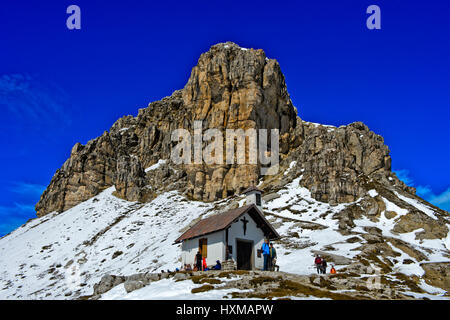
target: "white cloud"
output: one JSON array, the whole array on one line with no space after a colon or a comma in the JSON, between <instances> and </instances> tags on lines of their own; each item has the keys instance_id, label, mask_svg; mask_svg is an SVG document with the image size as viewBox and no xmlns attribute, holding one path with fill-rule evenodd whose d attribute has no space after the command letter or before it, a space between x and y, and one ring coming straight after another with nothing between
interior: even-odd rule
<instances>
[{"instance_id":1,"label":"white cloud","mask_svg":"<svg viewBox=\"0 0 450 320\"><path fill-rule=\"evenodd\" d=\"M400 169L402 170L393 170L393 171L397 176L400 180L401 180L406 184L412 186L413 186L413 179L408 175L410 174L409 170L405 169Z\"/></svg>"},{"instance_id":2,"label":"white cloud","mask_svg":"<svg viewBox=\"0 0 450 320\"><path fill-rule=\"evenodd\" d=\"M68 101L67 95L56 85L37 77L26 74L2 74L0 77L0 105L14 117L23 120L27 120L36 125L44 122L49 123L55 123L64 124L70 122L67 116L67 110L66 106Z\"/></svg>"},{"instance_id":3,"label":"white cloud","mask_svg":"<svg viewBox=\"0 0 450 320\"><path fill-rule=\"evenodd\" d=\"M448 189L441 193L437 195L432 194L431 198L429 200L431 203L445 210L450 211L450 186Z\"/></svg>"},{"instance_id":4,"label":"white cloud","mask_svg":"<svg viewBox=\"0 0 450 320\"><path fill-rule=\"evenodd\" d=\"M42 185L30 183L22 182L15 182L13 187L11 189L14 193L32 195L32 196L36 195L40 196L42 194L46 187Z\"/></svg>"},{"instance_id":5,"label":"white cloud","mask_svg":"<svg viewBox=\"0 0 450 320\"><path fill-rule=\"evenodd\" d=\"M398 178L408 185L416 188L416 194L434 205L446 211L450 211L450 187L446 190L439 194L434 193L434 192L430 186L425 186L421 185L415 186L414 179L409 176L410 172L406 169L392 171L397 175Z\"/></svg>"}]
</instances>

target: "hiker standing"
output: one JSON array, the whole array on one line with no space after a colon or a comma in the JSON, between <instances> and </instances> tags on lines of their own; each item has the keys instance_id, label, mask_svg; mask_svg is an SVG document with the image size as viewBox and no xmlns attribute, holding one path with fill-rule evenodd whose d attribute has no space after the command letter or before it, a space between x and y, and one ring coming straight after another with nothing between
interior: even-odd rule
<instances>
[{"instance_id":1,"label":"hiker standing","mask_svg":"<svg viewBox=\"0 0 450 320\"><path fill-rule=\"evenodd\" d=\"M324 259L322 259L322 274L326 274L327 264L326 260Z\"/></svg>"},{"instance_id":2,"label":"hiker standing","mask_svg":"<svg viewBox=\"0 0 450 320\"><path fill-rule=\"evenodd\" d=\"M268 267L270 256L269 240L266 238L263 244L262 243L261 251L263 255L264 260L264 264L263 271L267 271L268 269Z\"/></svg>"},{"instance_id":3,"label":"hiker standing","mask_svg":"<svg viewBox=\"0 0 450 320\"><path fill-rule=\"evenodd\" d=\"M195 257L196 261L196 264L195 264L197 268L197 271L201 271L202 269L202 256L200 252L201 251L198 251Z\"/></svg>"},{"instance_id":4,"label":"hiker standing","mask_svg":"<svg viewBox=\"0 0 450 320\"><path fill-rule=\"evenodd\" d=\"M276 250L273 245L273 243L270 243L270 270L274 272L276 267L279 272L279 266L276 265L277 255Z\"/></svg>"},{"instance_id":5,"label":"hiker standing","mask_svg":"<svg viewBox=\"0 0 450 320\"><path fill-rule=\"evenodd\" d=\"M322 260L320 256L321 255L317 255L315 259L315 262L314 262L316 266L317 270L317 273L320 274L322 265Z\"/></svg>"},{"instance_id":6,"label":"hiker standing","mask_svg":"<svg viewBox=\"0 0 450 320\"><path fill-rule=\"evenodd\" d=\"M203 267L203 271L207 271L208 270L206 260L206 258L203 258L202 267Z\"/></svg>"}]
</instances>

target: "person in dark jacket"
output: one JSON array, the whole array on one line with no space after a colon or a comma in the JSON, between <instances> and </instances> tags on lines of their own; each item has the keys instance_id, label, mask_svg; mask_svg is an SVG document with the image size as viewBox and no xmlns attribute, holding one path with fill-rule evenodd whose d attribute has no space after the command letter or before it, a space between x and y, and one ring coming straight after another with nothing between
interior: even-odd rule
<instances>
[{"instance_id":1,"label":"person in dark jacket","mask_svg":"<svg viewBox=\"0 0 450 320\"><path fill-rule=\"evenodd\" d=\"M270 258L269 259L269 269L270 271L274 271L274 266L275 262L273 261L276 261L276 257L277 257L275 248L273 247L273 243L270 243L269 248L269 254Z\"/></svg>"},{"instance_id":2,"label":"person in dark jacket","mask_svg":"<svg viewBox=\"0 0 450 320\"><path fill-rule=\"evenodd\" d=\"M321 267L322 274L326 274L327 264L326 260L324 259L322 259L322 265L321 263L322 269Z\"/></svg>"},{"instance_id":3,"label":"person in dark jacket","mask_svg":"<svg viewBox=\"0 0 450 320\"><path fill-rule=\"evenodd\" d=\"M197 272L198 271L202 271L202 256L200 252L201 251L198 251L195 257L196 261Z\"/></svg>"}]
</instances>

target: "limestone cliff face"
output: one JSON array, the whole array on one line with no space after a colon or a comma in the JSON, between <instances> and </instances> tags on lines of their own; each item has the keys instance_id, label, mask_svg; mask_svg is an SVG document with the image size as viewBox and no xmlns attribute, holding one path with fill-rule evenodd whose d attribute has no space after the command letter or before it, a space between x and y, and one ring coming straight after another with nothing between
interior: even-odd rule
<instances>
[{"instance_id":1,"label":"limestone cliff face","mask_svg":"<svg viewBox=\"0 0 450 320\"><path fill-rule=\"evenodd\" d=\"M389 148L383 144L383 138L373 133L361 122L338 128L314 125L303 121L299 118L287 91L284 77L276 60L268 59L262 50L245 49L229 42L215 45L200 57L185 87L139 111L137 117L127 116L120 119L100 137L90 141L84 146L77 144L73 147L70 157L56 173L36 206L38 217L53 211L63 211L94 196L107 187L115 186L117 196L134 201L146 201L162 190L178 189L195 200L212 201L238 193L261 178L259 165L208 165L204 163L195 165L174 165L169 159L174 144L171 140L172 130L183 128L193 132L194 120L202 120L203 129L280 129L280 164L283 169L295 160L296 166L286 175L268 176L264 179L276 185L303 174L302 185L309 188L317 200L333 203L352 201L365 192L364 184L365 178L373 178L387 184L396 184L403 189L407 188L390 171ZM144 170L162 159L168 159L156 169L145 172Z\"/></svg>"},{"instance_id":2,"label":"limestone cliff face","mask_svg":"<svg viewBox=\"0 0 450 320\"><path fill-rule=\"evenodd\" d=\"M204 129L213 128L222 130L229 129L280 129L280 135L285 138L280 143L281 152L289 151L289 139L297 125L296 111L291 102L279 64L274 60L267 59L263 50L243 49L232 43L214 45L208 52L201 55L197 66L193 68L191 76L182 93L184 105L191 113L194 120L202 120ZM224 165L210 166L204 165L187 166L188 182L188 193L195 199L210 201L227 196L243 190L251 184L256 184L259 177L258 165Z\"/></svg>"}]
</instances>

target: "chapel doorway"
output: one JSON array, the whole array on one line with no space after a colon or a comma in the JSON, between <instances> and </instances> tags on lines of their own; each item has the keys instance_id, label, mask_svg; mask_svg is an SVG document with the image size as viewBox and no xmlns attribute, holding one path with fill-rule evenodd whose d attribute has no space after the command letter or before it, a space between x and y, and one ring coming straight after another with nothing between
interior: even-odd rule
<instances>
[{"instance_id":1,"label":"chapel doorway","mask_svg":"<svg viewBox=\"0 0 450 320\"><path fill-rule=\"evenodd\" d=\"M237 259L237 269L240 270L251 270L252 268L252 255L253 241L237 240L236 239L237 253L236 251Z\"/></svg>"}]
</instances>

